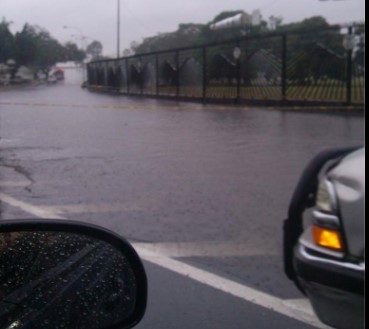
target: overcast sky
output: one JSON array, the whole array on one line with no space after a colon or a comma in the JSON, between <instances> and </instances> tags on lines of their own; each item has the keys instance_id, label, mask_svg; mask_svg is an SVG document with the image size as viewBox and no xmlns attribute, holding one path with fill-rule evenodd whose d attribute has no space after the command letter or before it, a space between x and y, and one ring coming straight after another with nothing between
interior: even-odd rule
<instances>
[{"instance_id":1,"label":"overcast sky","mask_svg":"<svg viewBox=\"0 0 369 329\"><path fill-rule=\"evenodd\" d=\"M120 21L121 49L128 48L133 40L139 42L145 37L153 36L160 32L170 32L176 30L179 23L206 23L210 21L219 13L226 10L243 10L251 14L253 10L259 9L265 21L271 16L282 16L284 23L295 22L316 15L320 15L326 18L329 23L342 23L365 20L365 0L330 0L324 1L312 0L158 0L119 0L121 9ZM26 22L34 25L38 25L49 31L51 35L63 43L67 41L73 41L80 44L80 35L86 36L88 44L93 39L98 40L102 43L105 55L116 55L117 43L117 6L118 0L0 0L0 18L5 17L7 21L13 22L10 29L14 32L20 30ZM66 25L70 28L62 28Z\"/></svg>"}]
</instances>

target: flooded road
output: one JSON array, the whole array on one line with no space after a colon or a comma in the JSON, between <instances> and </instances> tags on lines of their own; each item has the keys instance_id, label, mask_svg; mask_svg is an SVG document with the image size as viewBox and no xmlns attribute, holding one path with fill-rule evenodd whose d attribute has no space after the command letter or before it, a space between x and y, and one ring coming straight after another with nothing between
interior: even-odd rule
<instances>
[{"instance_id":1,"label":"flooded road","mask_svg":"<svg viewBox=\"0 0 369 329\"><path fill-rule=\"evenodd\" d=\"M86 221L107 227L142 245L146 245L164 254L221 274L282 298L295 298L301 296L283 277L281 260L282 221L285 217L292 192L305 165L319 151L326 148L364 144L364 118L356 115L321 112L280 111L276 109L242 108L163 101L91 93L79 87L78 80L71 79L62 84L30 87L0 93L0 172L1 190L27 203L35 205L66 218ZM25 210L2 203L2 219L31 217Z\"/></svg>"}]
</instances>

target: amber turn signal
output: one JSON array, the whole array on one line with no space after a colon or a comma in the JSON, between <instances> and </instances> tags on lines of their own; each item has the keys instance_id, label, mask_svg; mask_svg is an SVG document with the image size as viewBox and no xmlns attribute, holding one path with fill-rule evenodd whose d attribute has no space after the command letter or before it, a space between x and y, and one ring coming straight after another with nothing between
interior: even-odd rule
<instances>
[{"instance_id":1,"label":"amber turn signal","mask_svg":"<svg viewBox=\"0 0 369 329\"><path fill-rule=\"evenodd\" d=\"M333 249L338 251L342 251L343 247L341 235L339 231L322 227L313 225L312 229L313 241L318 245L322 247Z\"/></svg>"}]
</instances>

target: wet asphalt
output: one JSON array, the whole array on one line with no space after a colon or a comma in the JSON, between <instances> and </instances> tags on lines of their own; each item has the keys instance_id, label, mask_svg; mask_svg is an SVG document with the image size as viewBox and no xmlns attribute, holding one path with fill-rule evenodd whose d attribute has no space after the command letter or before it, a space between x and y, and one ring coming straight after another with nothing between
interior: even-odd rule
<instances>
[{"instance_id":1,"label":"wet asphalt","mask_svg":"<svg viewBox=\"0 0 369 329\"><path fill-rule=\"evenodd\" d=\"M353 114L310 111L284 111L276 109L229 107L98 94L80 88L78 74L70 72L65 82L57 85L34 86L0 92L0 181L8 183L0 186L1 191L27 203L59 211L66 218L84 221L104 226L135 242L151 245L167 252L172 251L171 257L283 299L303 297L284 276L281 254L282 232L282 220L286 217L289 200L299 176L307 162L320 150L332 147L364 144L364 118ZM285 318L281 319L254 306L223 295L204 286L196 288L189 280L147 263L151 296L150 311L139 327L164 328L270 328L270 323L280 323L274 328L305 328L304 324ZM30 214L1 202L1 219L29 218ZM167 295L165 285L178 292L175 297ZM196 291L214 302L206 304ZM223 309L224 317L219 317L219 308Z\"/></svg>"}]
</instances>

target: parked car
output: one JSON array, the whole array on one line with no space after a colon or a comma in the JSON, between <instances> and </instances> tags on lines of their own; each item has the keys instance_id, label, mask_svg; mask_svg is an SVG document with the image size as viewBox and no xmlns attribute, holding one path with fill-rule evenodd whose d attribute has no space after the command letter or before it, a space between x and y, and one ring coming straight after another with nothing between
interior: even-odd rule
<instances>
[{"instance_id":1,"label":"parked car","mask_svg":"<svg viewBox=\"0 0 369 329\"><path fill-rule=\"evenodd\" d=\"M56 80L60 81L65 79L64 74L64 70L62 69L55 69L55 71L53 73L54 77L55 75Z\"/></svg>"},{"instance_id":2,"label":"parked car","mask_svg":"<svg viewBox=\"0 0 369 329\"><path fill-rule=\"evenodd\" d=\"M55 84L57 81L56 77L53 75L49 75L47 79L47 83L50 84Z\"/></svg>"},{"instance_id":3,"label":"parked car","mask_svg":"<svg viewBox=\"0 0 369 329\"><path fill-rule=\"evenodd\" d=\"M48 83L55 83L59 81L63 81L65 78L64 74L64 70L62 69L57 68L53 70L49 73L48 79Z\"/></svg>"},{"instance_id":4,"label":"parked car","mask_svg":"<svg viewBox=\"0 0 369 329\"><path fill-rule=\"evenodd\" d=\"M5 75L7 76L0 76L0 86L9 86L10 84L10 80L9 76Z\"/></svg>"},{"instance_id":5,"label":"parked car","mask_svg":"<svg viewBox=\"0 0 369 329\"><path fill-rule=\"evenodd\" d=\"M288 277L295 282L298 288L308 296L315 312L321 321L336 328L364 328L365 240L364 236L365 224L365 148L349 148L338 150L331 150L320 153L306 168L297 186L290 205L288 218L285 222L284 229L284 239L285 271Z\"/></svg>"}]
</instances>

